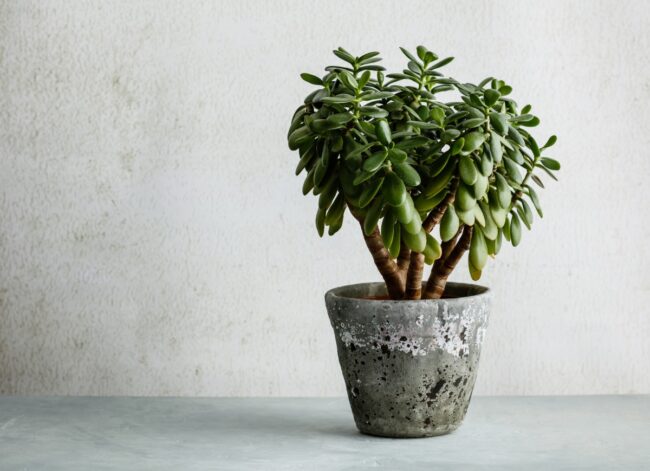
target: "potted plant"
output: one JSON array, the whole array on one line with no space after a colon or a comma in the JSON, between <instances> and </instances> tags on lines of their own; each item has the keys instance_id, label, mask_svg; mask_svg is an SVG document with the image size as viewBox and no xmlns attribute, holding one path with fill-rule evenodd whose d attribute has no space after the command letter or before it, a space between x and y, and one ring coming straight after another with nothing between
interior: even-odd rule
<instances>
[{"instance_id":1,"label":"potted plant","mask_svg":"<svg viewBox=\"0 0 650 471\"><path fill-rule=\"evenodd\" d=\"M489 290L483 286L446 282L466 251L471 279L478 280L488 260L499 252L504 238L516 247L522 238L522 226L531 229L534 208L541 218L542 210L533 183L543 188L540 171L554 179L560 163L542 154L557 141L554 135L541 147L527 129L540 123L528 104L521 109L509 95L513 89L503 81L490 77L476 84L460 82L439 72L452 58L441 58L421 45L415 54L401 48L409 63L401 73L385 74L377 51L355 56L342 48L332 51L344 64L325 67L325 76L302 73L301 78L317 87L294 112L288 135L289 148L299 152L296 174L306 173L302 191L318 196L316 227L319 235L336 233L342 226L346 209L361 226L363 239L384 282L342 286L328 291L325 297L350 402L357 427L363 433L395 437L433 436L451 432L461 424L470 401L489 312ZM433 265L428 277L423 279L424 265ZM444 101L439 94L453 95Z\"/></svg>"}]
</instances>

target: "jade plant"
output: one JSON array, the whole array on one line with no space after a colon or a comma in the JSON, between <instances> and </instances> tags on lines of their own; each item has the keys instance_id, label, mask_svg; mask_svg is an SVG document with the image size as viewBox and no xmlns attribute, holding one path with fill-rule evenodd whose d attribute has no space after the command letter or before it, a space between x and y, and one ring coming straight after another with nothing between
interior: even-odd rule
<instances>
[{"instance_id":1,"label":"jade plant","mask_svg":"<svg viewBox=\"0 0 650 471\"><path fill-rule=\"evenodd\" d=\"M308 95L293 115L288 134L289 149L300 152L296 175L306 172L302 192L318 196L316 227L319 235L336 233L342 226L346 209L360 224L365 242L384 281L391 299L434 299L442 297L448 278L467 250L469 271L473 280L479 279L488 259L499 252L504 238L515 247L521 242L522 226L530 229L533 219L533 207L542 218L539 198L531 183L543 188L540 171L554 179L560 163L542 154L557 141L553 135L541 147L528 130L541 122L528 105L520 108L510 96L513 89L502 80L489 77L476 84L459 82L439 71L454 58L442 58L420 45L415 54L401 48L408 61L406 69L399 73L385 74L378 51L356 56L342 48L332 51L344 63L326 67L324 76L301 73L303 79L318 88ZM430 276L423 282L425 264L432 265ZM439 99L440 94L451 95L450 99Z\"/></svg>"}]
</instances>

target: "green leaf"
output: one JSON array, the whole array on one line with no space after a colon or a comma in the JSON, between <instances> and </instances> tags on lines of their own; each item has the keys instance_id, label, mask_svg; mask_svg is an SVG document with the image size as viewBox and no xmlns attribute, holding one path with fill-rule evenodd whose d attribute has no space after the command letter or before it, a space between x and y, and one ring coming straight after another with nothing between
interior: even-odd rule
<instances>
[{"instance_id":1,"label":"green leaf","mask_svg":"<svg viewBox=\"0 0 650 471\"><path fill-rule=\"evenodd\" d=\"M520 221L518 217L515 213L512 213L511 219L509 227L510 233L510 239L513 246L515 247L520 244L521 238L521 225Z\"/></svg>"},{"instance_id":2,"label":"green leaf","mask_svg":"<svg viewBox=\"0 0 650 471\"><path fill-rule=\"evenodd\" d=\"M477 200L482 199L485 195L489 186L489 178L479 173L475 182L473 186L474 188L474 195Z\"/></svg>"},{"instance_id":3,"label":"green leaf","mask_svg":"<svg viewBox=\"0 0 650 471\"><path fill-rule=\"evenodd\" d=\"M384 179L383 177L374 180L369 183L363 190L359 198L359 207L362 208L366 207L375 197L379 191L382 186Z\"/></svg>"},{"instance_id":4,"label":"green leaf","mask_svg":"<svg viewBox=\"0 0 650 471\"><path fill-rule=\"evenodd\" d=\"M535 127L539 125L540 123L540 119L537 117L533 117L533 118L527 121L523 122L520 123L520 126L529 127Z\"/></svg>"},{"instance_id":5,"label":"green leaf","mask_svg":"<svg viewBox=\"0 0 650 471\"><path fill-rule=\"evenodd\" d=\"M414 235L419 233L422 228L422 221L420 216L418 212L414 210L411 220L407 223L403 225L404 229L409 233Z\"/></svg>"},{"instance_id":6,"label":"green leaf","mask_svg":"<svg viewBox=\"0 0 650 471\"><path fill-rule=\"evenodd\" d=\"M443 59L428 67L428 70L432 70L440 68L446 65L455 59L453 58L455 57L448 57Z\"/></svg>"},{"instance_id":7,"label":"green leaf","mask_svg":"<svg viewBox=\"0 0 650 471\"><path fill-rule=\"evenodd\" d=\"M543 212L541 208L540 202L537 194L531 186L527 185L526 188L528 192L528 195L535 208L537 212L541 219L543 216Z\"/></svg>"},{"instance_id":8,"label":"green leaf","mask_svg":"<svg viewBox=\"0 0 650 471\"><path fill-rule=\"evenodd\" d=\"M540 150L537 143L533 137L529 135L527 138L528 143L528 147L530 148L532 152L534 157L536 158L540 156Z\"/></svg>"},{"instance_id":9,"label":"green leaf","mask_svg":"<svg viewBox=\"0 0 650 471\"><path fill-rule=\"evenodd\" d=\"M540 161L541 164L546 168L550 170L554 170L555 171L560 170L560 164L557 160L547 157L542 157Z\"/></svg>"},{"instance_id":10,"label":"green leaf","mask_svg":"<svg viewBox=\"0 0 650 471\"><path fill-rule=\"evenodd\" d=\"M556 143L557 139L557 136L553 135L547 140L548 141L544 144L543 149L544 149L548 148L552 146Z\"/></svg>"},{"instance_id":11,"label":"green leaf","mask_svg":"<svg viewBox=\"0 0 650 471\"><path fill-rule=\"evenodd\" d=\"M375 142L371 142L371 143L356 147L355 149L348 153L347 157L353 157L359 155L368 150L376 144Z\"/></svg>"},{"instance_id":12,"label":"green leaf","mask_svg":"<svg viewBox=\"0 0 650 471\"><path fill-rule=\"evenodd\" d=\"M403 181L394 173L390 172L387 175L383 185L382 191L384 198L388 204L395 207L403 205L407 195L406 188Z\"/></svg>"},{"instance_id":13,"label":"green leaf","mask_svg":"<svg viewBox=\"0 0 650 471\"><path fill-rule=\"evenodd\" d=\"M312 160L315 156L316 154L314 151L313 147L312 147L306 151L301 158L297 166L295 171L295 175L299 175L307 166Z\"/></svg>"},{"instance_id":14,"label":"green leaf","mask_svg":"<svg viewBox=\"0 0 650 471\"><path fill-rule=\"evenodd\" d=\"M519 168L514 161L507 157L504 157L503 162L504 162L504 166L507 172L511 179L517 183L521 183L523 179L519 170Z\"/></svg>"},{"instance_id":15,"label":"green leaf","mask_svg":"<svg viewBox=\"0 0 650 471\"><path fill-rule=\"evenodd\" d=\"M315 170L318 166L316 165L310 170L305 178L302 188L302 191L303 195L307 195L313 189L314 185L314 176Z\"/></svg>"},{"instance_id":16,"label":"green leaf","mask_svg":"<svg viewBox=\"0 0 650 471\"><path fill-rule=\"evenodd\" d=\"M469 259L472 265L479 270L483 269L487 262L487 247L483 233L478 227L474 226L469 252Z\"/></svg>"},{"instance_id":17,"label":"green leaf","mask_svg":"<svg viewBox=\"0 0 650 471\"><path fill-rule=\"evenodd\" d=\"M388 155L387 150L383 149L371 155L363 164L363 170L366 172L373 173L377 171L382 166Z\"/></svg>"},{"instance_id":18,"label":"green leaf","mask_svg":"<svg viewBox=\"0 0 650 471\"><path fill-rule=\"evenodd\" d=\"M457 214L461 222L466 225L470 226L474 225L475 221L475 214L473 208L467 211L461 211L461 210L457 208Z\"/></svg>"},{"instance_id":19,"label":"green leaf","mask_svg":"<svg viewBox=\"0 0 650 471\"><path fill-rule=\"evenodd\" d=\"M498 91L491 89L486 89L483 94L486 105L491 106L495 104L498 100L500 98L500 94Z\"/></svg>"},{"instance_id":20,"label":"green leaf","mask_svg":"<svg viewBox=\"0 0 650 471\"><path fill-rule=\"evenodd\" d=\"M328 116L326 119L331 122L334 123L341 125L341 124L345 124L352 120L354 117L352 114L345 112L341 113L336 113Z\"/></svg>"},{"instance_id":21,"label":"green leaf","mask_svg":"<svg viewBox=\"0 0 650 471\"><path fill-rule=\"evenodd\" d=\"M419 60L409 52L409 51L402 47L400 47L401 52L409 59L414 62L419 64Z\"/></svg>"},{"instance_id":22,"label":"green leaf","mask_svg":"<svg viewBox=\"0 0 650 471\"><path fill-rule=\"evenodd\" d=\"M498 89L499 93L504 96L509 95L512 91L512 87L508 86L509 85L504 85Z\"/></svg>"},{"instance_id":23,"label":"green leaf","mask_svg":"<svg viewBox=\"0 0 650 471\"><path fill-rule=\"evenodd\" d=\"M358 88L361 90L368 82L371 76L371 72L369 70L365 70L367 71L364 71L360 78L358 82Z\"/></svg>"},{"instance_id":24,"label":"green leaf","mask_svg":"<svg viewBox=\"0 0 650 471\"><path fill-rule=\"evenodd\" d=\"M481 211L484 216L483 232L486 239L493 240L497 237L498 233L498 229L497 225L492 216L490 208L488 204L484 202L480 202Z\"/></svg>"},{"instance_id":25,"label":"green leaf","mask_svg":"<svg viewBox=\"0 0 650 471\"><path fill-rule=\"evenodd\" d=\"M456 196L456 201L460 210L463 211L468 211L474 208L476 201L473 196L473 193L470 188L465 185L461 183L458 188Z\"/></svg>"},{"instance_id":26,"label":"green leaf","mask_svg":"<svg viewBox=\"0 0 650 471\"><path fill-rule=\"evenodd\" d=\"M539 187L544 188L544 185L540 178L536 175L532 174L531 177L531 178Z\"/></svg>"},{"instance_id":27,"label":"green leaf","mask_svg":"<svg viewBox=\"0 0 650 471\"><path fill-rule=\"evenodd\" d=\"M506 135L509 127L506 119L505 115L501 114L502 113L491 112L489 116L490 122L495 131L502 136Z\"/></svg>"},{"instance_id":28,"label":"green leaf","mask_svg":"<svg viewBox=\"0 0 650 471\"><path fill-rule=\"evenodd\" d=\"M354 97L350 95L346 94L341 94L336 96L326 97L322 98L321 102L328 104L348 104L353 102L354 101Z\"/></svg>"},{"instance_id":29,"label":"green leaf","mask_svg":"<svg viewBox=\"0 0 650 471\"><path fill-rule=\"evenodd\" d=\"M420 185L421 181L421 177L418 173L412 166L405 162L401 163L397 163L393 164L393 170L401 179L407 186L414 187Z\"/></svg>"},{"instance_id":30,"label":"green leaf","mask_svg":"<svg viewBox=\"0 0 650 471\"><path fill-rule=\"evenodd\" d=\"M519 203L522 210L521 216L530 231L531 226L533 222L533 215L532 210L528 204L525 200L521 199Z\"/></svg>"},{"instance_id":31,"label":"green leaf","mask_svg":"<svg viewBox=\"0 0 650 471\"><path fill-rule=\"evenodd\" d=\"M367 53L366 53L361 56L358 58L358 62L361 63L368 59L378 56L381 53L376 51L372 51Z\"/></svg>"},{"instance_id":32,"label":"green leaf","mask_svg":"<svg viewBox=\"0 0 650 471\"><path fill-rule=\"evenodd\" d=\"M391 149L388 152L388 156L390 160L393 164L398 164L406 162L407 158L407 156L406 152L396 147Z\"/></svg>"},{"instance_id":33,"label":"green leaf","mask_svg":"<svg viewBox=\"0 0 650 471\"><path fill-rule=\"evenodd\" d=\"M487 177L492 174L493 166L493 162L490 154L488 150L487 152L483 152L481 156L480 165L480 170L481 174Z\"/></svg>"},{"instance_id":34,"label":"green leaf","mask_svg":"<svg viewBox=\"0 0 650 471\"><path fill-rule=\"evenodd\" d=\"M288 142L290 150L297 150L299 147L308 142L314 137L309 127L305 125L294 130L288 138Z\"/></svg>"},{"instance_id":35,"label":"green leaf","mask_svg":"<svg viewBox=\"0 0 650 471\"><path fill-rule=\"evenodd\" d=\"M389 209L384 216L381 226L381 234L384 245L387 249L391 246L395 232L395 226L396 222L395 217Z\"/></svg>"},{"instance_id":36,"label":"green leaf","mask_svg":"<svg viewBox=\"0 0 650 471\"><path fill-rule=\"evenodd\" d=\"M434 260L434 261L441 257L442 251L441 247L437 239L430 234L426 234L426 245L424 251L425 255L429 258Z\"/></svg>"},{"instance_id":37,"label":"green leaf","mask_svg":"<svg viewBox=\"0 0 650 471\"><path fill-rule=\"evenodd\" d=\"M444 214L440 223L440 234L443 241L448 241L452 239L457 233L459 228L460 222L453 205L449 205L446 210Z\"/></svg>"},{"instance_id":38,"label":"green leaf","mask_svg":"<svg viewBox=\"0 0 650 471\"><path fill-rule=\"evenodd\" d=\"M416 210L420 212L427 212L434 208L443 200L447 193L445 190L432 197L428 198L423 194L418 195L415 200L414 203Z\"/></svg>"},{"instance_id":39,"label":"green leaf","mask_svg":"<svg viewBox=\"0 0 650 471\"><path fill-rule=\"evenodd\" d=\"M375 100L389 98L393 96L393 92L381 91L379 92L375 92L362 95L361 98L364 101L373 101Z\"/></svg>"},{"instance_id":40,"label":"green leaf","mask_svg":"<svg viewBox=\"0 0 650 471\"><path fill-rule=\"evenodd\" d=\"M377 226L383 207L383 203L381 199L377 198L370 207L367 212L364 218L363 225L364 233L370 236Z\"/></svg>"},{"instance_id":41,"label":"green leaf","mask_svg":"<svg viewBox=\"0 0 650 471\"><path fill-rule=\"evenodd\" d=\"M471 132L465 136L465 140L463 148L464 152L470 153L474 151L480 147L483 143L485 139L483 132L476 132Z\"/></svg>"},{"instance_id":42,"label":"green leaf","mask_svg":"<svg viewBox=\"0 0 650 471\"><path fill-rule=\"evenodd\" d=\"M481 226L485 226L486 222L485 216L482 211L479 205L478 204L473 207L472 211L474 212L476 222Z\"/></svg>"},{"instance_id":43,"label":"green leaf","mask_svg":"<svg viewBox=\"0 0 650 471\"><path fill-rule=\"evenodd\" d=\"M368 180L374 176L376 172L371 172L373 173L362 171L355 177L353 181L353 185L358 185Z\"/></svg>"},{"instance_id":44,"label":"green leaf","mask_svg":"<svg viewBox=\"0 0 650 471\"><path fill-rule=\"evenodd\" d=\"M326 225L334 225L342 217L346 207L346 202L343 193L338 193L337 197L331 205L326 215L325 220Z\"/></svg>"},{"instance_id":45,"label":"green leaf","mask_svg":"<svg viewBox=\"0 0 650 471\"><path fill-rule=\"evenodd\" d=\"M462 126L467 129L470 129L475 128L485 123L485 119L483 118L472 118L467 120L463 121Z\"/></svg>"},{"instance_id":46,"label":"green leaf","mask_svg":"<svg viewBox=\"0 0 650 471\"><path fill-rule=\"evenodd\" d=\"M388 146L392 141L391 131L387 121L384 119L379 119L375 125L374 131L378 139L383 145Z\"/></svg>"},{"instance_id":47,"label":"green leaf","mask_svg":"<svg viewBox=\"0 0 650 471\"><path fill-rule=\"evenodd\" d=\"M416 234L411 234L406 231L402 231L401 235L403 239L406 244L412 251L420 253L424 251L427 243L427 233L422 229Z\"/></svg>"},{"instance_id":48,"label":"green leaf","mask_svg":"<svg viewBox=\"0 0 650 471\"><path fill-rule=\"evenodd\" d=\"M307 73L304 73L300 74L301 78L307 82L314 85L323 85L323 80L318 77L314 75Z\"/></svg>"},{"instance_id":49,"label":"green leaf","mask_svg":"<svg viewBox=\"0 0 650 471\"><path fill-rule=\"evenodd\" d=\"M478 176L478 172L472 158L468 155L461 155L459 162L459 170L462 181L466 184L472 186L477 180Z\"/></svg>"},{"instance_id":50,"label":"green leaf","mask_svg":"<svg viewBox=\"0 0 650 471\"><path fill-rule=\"evenodd\" d=\"M324 234L325 224L326 211L322 209L319 208L317 211L315 221L317 231L320 237L323 237Z\"/></svg>"},{"instance_id":51,"label":"green leaf","mask_svg":"<svg viewBox=\"0 0 650 471\"><path fill-rule=\"evenodd\" d=\"M340 72L339 71L338 76L339 80L349 88L356 91L359 87L359 85L355 78L353 76L349 71L344 70Z\"/></svg>"},{"instance_id":52,"label":"green leaf","mask_svg":"<svg viewBox=\"0 0 650 471\"><path fill-rule=\"evenodd\" d=\"M522 147L526 146L522 136L521 135L513 126L509 126L508 129L508 136L515 142L520 146Z\"/></svg>"},{"instance_id":53,"label":"green leaf","mask_svg":"<svg viewBox=\"0 0 650 471\"><path fill-rule=\"evenodd\" d=\"M441 126L443 125L445 116L445 113L443 109L438 107L435 107L430 110L429 117Z\"/></svg>"},{"instance_id":54,"label":"green leaf","mask_svg":"<svg viewBox=\"0 0 650 471\"><path fill-rule=\"evenodd\" d=\"M414 204L409 194L406 195L404 202L400 205L395 207L394 209L397 220L402 224L408 224L414 216L415 210Z\"/></svg>"},{"instance_id":55,"label":"green leaf","mask_svg":"<svg viewBox=\"0 0 650 471\"><path fill-rule=\"evenodd\" d=\"M506 223L508 216L508 210L504 208L498 207L498 204L490 203L490 215L494 221L497 227L503 227Z\"/></svg>"},{"instance_id":56,"label":"green leaf","mask_svg":"<svg viewBox=\"0 0 650 471\"><path fill-rule=\"evenodd\" d=\"M481 277L482 273L483 272L472 265L471 260L470 261L468 257L468 264L470 275L473 281L478 281Z\"/></svg>"},{"instance_id":57,"label":"green leaf","mask_svg":"<svg viewBox=\"0 0 650 471\"><path fill-rule=\"evenodd\" d=\"M496 180L498 196L498 201L499 205L503 208L508 208L510 204L511 200L511 194L510 187L505 177L498 173L496 173Z\"/></svg>"},{"instance_id":58,"label":"green leaf","mask_svg":"<svg viewBox=\"0 0 650 471\"><path fill-rule=\"evenodd\" d=\"M409 120L407 123L418 128L427 130L438 129L441 127L438 124L434 123L418 121Z\"/></svg>"},{"instance_id":59,"label":"green leaf","mask_svg":"<svg viewBox=\"0 0 650 471\"><path fill-rule=\"evenodd\" d=\"M462 151L463 147L464 147L465 141L464 137L460 137L459 139L455 141L453 145L451 146L450 153L452 156L457 154Z\"/></svg>"},{"instance_id":60,"label":"green leaf","mask_svg":"<svg viewBox=\"0 0 650 471\"><path fill-rule=\"evenodd\" d=\"M450 181L454 173L455 166L451 163L449 163L442 172L437 175L432 182L427 184L427 185L424 189L423 193L427 198L431 198L441 192L446 188Z\"/></svg>"},{"instance_id":61,"label":"green leaf","mask_svg":"<svg viewBox=\"0 0 650 471\"><path fill-rule=\"evenodd\" d=\"M423 70L422 66L418 63L411 61L409 61L407 65L409 70L414 73L414 74L419 75L423 72Z\"/></svg>"},{"instance_id":62,"label":"green leaf","mask_svg":"<svg viewBox=\"0 0 650 471\"><path fill-rule=\"evenodd\" d=\"M401 249L401 227L399 223L396 223L394 227L393 234L393 239L391 244L389 248L389 253L392 258L397 258Z\"/></svg>"},{"instance_id":63,"label":"green leaf","mask_svg":"<svg viewBox=\"0 0 650 471\"><path fill-rule=\"evenodd\" d=\"M350 54L342 48L338 48L338 49L333 51L333 52L336 56L352 65L355 65L355 58Z\"/></svg>"}]
</instances>

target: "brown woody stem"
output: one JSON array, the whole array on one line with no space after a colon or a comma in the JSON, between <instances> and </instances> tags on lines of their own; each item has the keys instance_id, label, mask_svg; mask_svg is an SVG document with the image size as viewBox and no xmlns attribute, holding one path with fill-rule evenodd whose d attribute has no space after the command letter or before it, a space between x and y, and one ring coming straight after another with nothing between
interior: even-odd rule
<instances>
[{"instance_id":1,"label":"brown woody stem","mask_svg":"<svg viewBox=\"0 0 650 471\"><path fill-rule=\"evenodd\" d=\"M399 254L396 262L399 269L405 279L406 273L409 267L411 251L402 241Z\"/></svg>"},{"instance_id":2,"label":"brown woody stem","mask_svg":"<svg viewBox=\"0 0 650 471\"><path fill-rule=\"evenodd\" d=\"M406 281L406 286L405 299L414 300L420 299L422 290L422 276L424 265L424 254L411 251L410 260Z\"/></svg>"},{"instance_id":3,"label":"brown woody stem","mask_svg":"<svg viewBox=\"0 0 650 471\"><path fill-rule=\"evenodd\" d=\"M382 240L378 227L375 227L370 235L366 235L363 226L363 218L359 214L355 214L349 206L351 212L361 225L361 229L364 240L373 258L375 264L386 284L388 294L391 299L402 299L404 292L404 280L396 264L392 259Z\"/></svg>"},{"instance_id":4,"label":"brown woody stem","mask_svg":"<svg viewBox=\"0 0 650 471\"><path fill-rule=\"evenodd\" d=\"M447 280L449 276L460 260L465 252L469 249L473 228L470 226L463 226L462 230L462 234L451 250L447 247L443 247L443 256L435 262L430 276L422 296L423 299L437 299L441 298L445 288ZM448 255L444 257L445 248L447 249ZM450 242L454 241L453 238Z\"/></svg>"}]
</instances>

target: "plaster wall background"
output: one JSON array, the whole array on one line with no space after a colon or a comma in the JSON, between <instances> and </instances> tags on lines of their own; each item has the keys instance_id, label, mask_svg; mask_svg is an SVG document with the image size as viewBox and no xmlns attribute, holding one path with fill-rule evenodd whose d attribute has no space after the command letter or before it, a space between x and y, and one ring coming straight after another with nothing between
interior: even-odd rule
<instances>
[{"instance_id":1,"label":"plaster wall background","mask_svg":"<svg viewBox=\"0 0 650 471\"><path fill-rule=\"evenodd\" d=\"M378 279L355 224L349 220L337 237L319 240L313 225L316 200L300 196L301 180L293 176L297 156L285 147L288 118L311 88L297 77L301 71L317 72L335 60L330 51L339 44L356 53L379 49L389 68L403 67L398 47L425 44L441 55L457 57L447 70L452 75L472 82L494 74L511 84L520 103L531 102L543 122L537 131L543 138L556 131L560 138L551 155L563 163L559 181L540 193L546 217L536 222L517 249L506 246L485 271L483 282L494 289L494 306L475 394L555 394L650 393L650 278L648 274L650 139L650 3L642 1L456 1L450 2L164 1L0 1L0 394L256 395L340 395L345 392L322 296L331 286ZM456 272L455 280L469 280L464 267Z\"/></svg>"}]
</instances>

